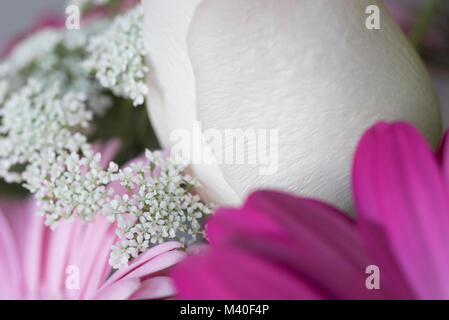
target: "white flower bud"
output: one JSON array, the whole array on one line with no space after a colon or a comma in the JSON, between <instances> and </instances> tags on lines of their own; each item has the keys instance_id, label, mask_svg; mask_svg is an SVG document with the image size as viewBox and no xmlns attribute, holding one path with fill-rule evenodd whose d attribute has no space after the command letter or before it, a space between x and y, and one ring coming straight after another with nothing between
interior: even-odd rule
<instances>
[{"instance_id":1,"label":"white flower bud","mask_svg":"<svg viewBox=\"0 0 449 320\"><path fill-rule=\"evenodd\" d=\"M248 164L225 164L214 155L211 164L194 164L191 169L204 186L201 192L208 199L221 204L236 204L242 201L248 193L258 188L275 188L324 199L347 209L351 208L350 170L353 153L361 134L378 120L406 120L419 127L434 146L440 138L441 130L439 104L432 84L423 64L380 0L335 1L323 0L196 0L188 1L166 0L143 0L145 25L144 34L149 60L153 68L148 82L149 90L148 103L150 118L164 147L168 149L176 142L169 139L174 129L185 129L192 133L194 121L201 121L202 129L255 129L279 130L278 149L273 150L275 157L271 158L275 171L270 175L260 175L260 166ZM365 26L367 5L376 5L380 8L381 30L368 30Z\"/></svg>"}]
</instances>

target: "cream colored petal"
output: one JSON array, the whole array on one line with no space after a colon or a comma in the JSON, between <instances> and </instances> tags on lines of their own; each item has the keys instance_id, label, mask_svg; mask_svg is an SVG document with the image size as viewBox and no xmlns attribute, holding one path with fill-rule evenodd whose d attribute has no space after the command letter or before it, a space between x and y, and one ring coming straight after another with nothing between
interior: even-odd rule
<instances>
[{"instance_id":1,"label":"cream colored petal","mask_svg":"<svg viewBox=\"0 0 449 320\"><path fill-rule=\"evenodd\" d=\"M148 61L152 69L147 81L149 92L147 102L149 114L152 124L164 148L169 150L177 141L170 141L170 135L174 130L183 129L191 132L193 123L196 118L196 93L194 76L187 50L187 34L195 9L202 0L142 0L145 21L144 34L145 45L148 51ZM217 165L201 165L198 173L192 172L204 186L197 191L206 199L213 202L235 204L239 203L240 199L227 184L222 175L221 170ZM196 166L192 166L191 170L195 171Z\"/></svg>"},{"instance_id":2,"label":"cream colored petal","mask_svg":"<svg viewBox=\"0 0 449 320\"><path fill-rule=\"evenodd\" d=\"M389 14L382 1L364 0L259 0L206 0L198 7L192 21L188 42L190 55L196 82L197 116L202 122L203 128L248 128L279 129L279 170L275 175L261 176L257 166L245 165L222 165L223 177L241 197L256 188L279 188L327 200L347 210L351 210L350 169L354 148L363 131L379 120L406 120L416 124L435 146L441 135L439 104L426 70L419 58ZM376 4L381 10L381 30L368 30L365 26L366 6Z\"/></svg>"},{"instance_id":3,"label":"cream colored petal","mask_svg":"<svg viewBox=\"0 0 449 320\"><path fill-rule=\"evenodd\" d=\"M145 40L154 72L150 78L149 112L157 132L165 147L171 147L170 134L176 128L191 130L193 121L200 120L203 128L279 129L279 169L275 175L261 176L257 165L195 165L191 168L204 184L207 198L222 204L235 204L253 189L262 187L288 190L330 201L345 209L351 209L351 199L349 175L353 151L362 132L376 121L402 119L416 124L435 146L441 134L439 108L435 93L424 66L388 13L381 1L349 0L206 0L200 1L176 0L144 0L145 20ZM366 6L377 4L381 10L381 31L365 29Z\"/></svg>"}]
</instances>

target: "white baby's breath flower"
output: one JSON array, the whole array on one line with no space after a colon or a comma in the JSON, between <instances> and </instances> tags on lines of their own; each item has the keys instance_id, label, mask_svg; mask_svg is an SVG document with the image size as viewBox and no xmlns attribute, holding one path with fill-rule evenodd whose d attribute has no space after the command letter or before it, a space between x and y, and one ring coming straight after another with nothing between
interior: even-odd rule
<instances>
[{"instance_id":1,"label":"white baby's breath flower","mask_svg":"<svg viewBox=\"0 0 449 320\"><path fill-rule=\"evenodd\" d=\"M18 182L25 180L13 169L18 166L30 164L36 165L40 164L43 152L52 151L58 153L59 149L69 152L77 152L86 142L86 138L70 130L77 127L86 127L93 114L85 108L85 94L74 92L69 92L62 94L57 84L43 90L43 84L35 79L30 79L27 85L11 96L0 110L0 117L1 121L0 128L0 174L8 181Z\"/></svg>"},{"instance_id":2,"label":"white baby's breath flower","mask_svg":"<svg viewBox=\"0 0 449 320\"><path fill-rule=\"evenodd\" d=\"M104 19L90 23L86 23L83 28L74 32L63 29L43 29L33 34L17 45L8 57L0 66L0 78L8 81L9 85L8 90L12 92L18 90L27 83L29 78L38 79L43 86L44 91L46 86L51 86L57 82L60 86L61 90L83 92L86 96L87 105L95 114L102 115L106 109L111 106L112 100L105 92L104 88L92 77L81 66L86 56L85 48L90 37L94 34L104 30L108 24Z\"/></svg>"},{"instance_id":3,"label":"white baby's breath flower","mask_svg":"<svg viewBox=\"0 0 449 320\"><path fill-rule=\"evenodd\" d=\"M8 89L8 82L5 80L0 80L0 105L2 105L6 97Z\"/></svg>"},{"instance_id":4,"label":"white baby's breath flower","mask_svg":"<svg viewBox=\"0 0 449 320\"><path fill-rule=\"evenodd\" d=\"M86 106L86 97L84 93L69 91L62 93L59 84L47 85L36 79L30 79L24 87L11 95L0 109L0 176L9 182L21 183L33 193L40 202L38 212L46 217L46 224L54 228L62 217L72 221L75 215L86 221L92 220L94 216L102 212L105 203L109 201L109 194L105 186L111 181L111 176L115 173L113 164L109 171L104 171L99 164L101 157L93 154L85 136L77 131L88 126L93 114Z\"/></svg>"},{"instance_id":5,"label":"white baby's breath flower","mask_svg":"<svg viewBox=\"0 0 449 320\"><path fill-rule=\"evenodd\" d=\"M49 29L44 29L35 33L21 42L16 46L8 59L8 63L13 70L19 70L30 65L34 62L38 62L41 63L43 58L45 64L52 64L55 59L44 59L52 56L56 45L62 41L64 37L64 33L59 30L48 28Z\"/></svg>"},{"instance_id":6,"label":"white baby's breath flower","mask_svg":"<svg viewBox=\"0 0 449 320\"><path fill-rule=\"evenodd\" d=\"M114 246L111 261L115 267L119 267L144 251L150 246L171 239L183 238L185 242L195 241L196 237L202 235L201 220L212 210L197 197L189 192L196 183L190 176L182 174L186 165L163 159L161 152L145 151L147 162L139 161L119 170L118 164L110 162L106 170L100 165L101 155L94 153L83 135L75 130L79 127L86 127L93 114L86 108L84 95L76 92L61 93L58 84L43 90L43 84L33 78L27 85L9 98L0 110L0 173L7 181L22 182L39 200L38 212L46 218L45 223L54 229L62 218L73 222L75 216L84 221L90 221L100 214L108 216L110 221L117 220L117 235L121 238L120 243ZM117 181L129 191L121 196L108 186L112 181ZM23 170L16 169L24 166Z\"/></svg>"},{"instance_id":7,"label":"white baby's breath flower","mask_svg":"<svg viewBox=\"0 0 449 320\"><path fill-rule=\"evenodd\" d=\"M147 90L144 82L145 74L148 70L144 63L145 52L142 39L142 12L139 6L117 19L110 28L105 28L105 23L96 23L77 32L69 32L65 30L47 29L36 33L20 44L0 66L0 176L8 182L20 183L34 194L38 201L38 214L45 217L45 224L54 229L62 219L72 222L77 218L87 222L92 220L98 215L105 215L109 221L118 223L116 232L120 239L112 248L110 264L119 269L154 244L173 239L190 243L202 234L202 219L211 212L211 207L201 201L199 197L190 193L192 187L198 186L195 180L183 173L186 165L163 158L160 152L146 151L146 161L137 162L121 169L113 161L104 169L101 164L101 155L94 153L84 133L95 115L101 115L112 103L104 88L108 88L115 94L133 99L134 105L142 104ZM125 194L116 191L111 185L115 180L127 190ZM88 55L84 49L88 45L91 55L86 64L89 70L80 67ZM107 30L92 40L88 40L100 30ZM83 1L98 4L103 1ZM98 81L89 75L93 71Z\"/></svg>"},{"instance_id":8,"label":"white baby's breath flower","mask_svg":"<svg viewBox=\"0 0 449 320\"><path fill-rule=\"evenodd\" d=\"M204 217L211 213L211 207L202 202L198 196L189 192L195 184L194 180L183 172L185 165L163 158L160 152L151 152L147 150L146 155L148 163L139 162L119 171L117 178L120 182L130 192L122 197L117 196L110 202L108 212L117 219L117 234L121 239L112 249L110 263L115 268L120 268L127 265L128 261L132 258L146 250L149 246L169 240L183 240L186 244L195 241L198 236L202 236L202 221Z\"/></svg>"},{"instance_id":9,"label":"white baby's breath flower","mask_svg":"<svg viewBox=\"0 0 449 320\"><path fill-rule=\"evenodd\" d=\"M115 172L111 166L106 172L100 164L101 158L101 154L94 154L89 148L83 151L81 158L77 153L64 153L52 161L52 166L57 170L47 170L47 174L44 180L39 180L38 191L36 195L42 200L39 210L46 216L46 224L55 227L57 223L61 218L68 219L78 216L82 221L92 221L97 215L104 214L109 214L105 210L109 204L112 191L107 189L107 185L110 183Z\"/></svg>"},{"instance_id":10,"label":"white baby's breath flower","mask_svg":"<svg viewBox=\"0 0 449 320\"><path fill-rule=\"evenodd\" d=\"M148 67L145 64L145 58L146 53L143 41L143 16L142 7L139 5L122 16L116 17L110 28L103 33L91 39L87 48L90 56L84 64L85 68L91 72L93 72L103 87L110 89L116 95L132 99L135 106L144 103L144 98L147 93L147 88L145 82L145 75L148 71Z\"/></svg>"}]
</instances>

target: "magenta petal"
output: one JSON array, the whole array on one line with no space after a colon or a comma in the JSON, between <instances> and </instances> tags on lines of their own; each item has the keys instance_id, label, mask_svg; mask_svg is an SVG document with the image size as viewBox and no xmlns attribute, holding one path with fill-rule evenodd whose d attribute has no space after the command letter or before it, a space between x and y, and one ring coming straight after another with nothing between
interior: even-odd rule
<instances>
[{"instance_id":1,"label":"magenta petal","mask_svg":"<svg viewBox=\"0 0 449 320\"><path fill-rule=\"evenodd\" d=\"M437 156L440 162L446 183L449 183L449 129L444 135L439 148L437 152Z\"/></svg>"},{"instance_id":2,"label":"magenta petal","mask_svg":"<svg viewBox=\"0 0 449 320\"><path fill-rule=\"evenodd\" d=\"M243 233L249 234L254 233L261 233L274 235L283 233L282 228L272 220L269 216L262 214L258 211L254 210L246 210L245 214L241 214L241 210L245 210L246 206L242 209L236 209L224 208L216 212L213 217L207 221L205 228L209 243L212 244L218 243L224 241L233 235Z\"/></svg>"},{"instance_id":3,"label":"magenta petal","mask_svg":"<svg viewBox=\"0 0 449 320\"><path fill-rule=\"evenodd\" d=\"M414 293L420 298L449 298L449 252L447 248L449 241L449 210L447 182L443 178L436 159L425 140L416 129L405 123L386 124L382 123L365 133L359 145L355 158L353 177L355 200L359 215L360 228L371 249L386 267L380 270L392 281L403 272L409 281ZM402 279L395 284L401 292L407 292L406 280ZM384 240L379 242L380 233ZM397 265L390 261L395 258Z\"/></svg>"},{"instance_id":4,"label":"magenta petal","mask_svg":"<svg viewBox=\"0 0 449 320\"><path fill-rule=\"evenodd\" d=\"M332 298L347 299L370 299L390 296L391 292L384 290L377 292L367 290L365 284L366 277L365 270L368 265L373 264L373 260L367 255L367 251L355 227L354 221L338 210L324 203L315 200L299 198L276 192L257 192L249 197L244 207L245 211L254 211L263 212L277 223L294 242L298 252L296 261L302 274L317 285Z\"/></svg>"},{"instance_id":5,"label":"magenta petal","mask_svg":"<svg viewBox=\"0 0 449 320\"><path fill-rule=\"evenodd\" d=\"M388 292L382 290L375 292L367 290L365 286L366 275L364 269L373 262L368 256L353 222L337 210L317 201L295 197L275 192L256 192L250 196L241 211L231 210L220 210L208 221L208 238L213 239L211 249L198 256L188 259L175 269L174 278L182 298L210 298L213 291L216 298L279 299L342 298L376 298L388 296ZM196 279L202 279L200 284Z\"/></svg>"},{"instance_id":6,"label":"magenta petal","mask_svg":"<svg viewBox=\"0 0 449 320\"><path fill-rule=\"evenodd\" d=\"M195 299L205 300L216 299L220 300L227 299L237 300L246 299L314 299L325 298L318 288L307 282L307 279L298 276L297 272L291 272L283 266L245 250L235 247L226 247L221 245L212 249L208 254L193 256L187 259L174 269L172 276L179 292L178 299Z\"/></svg>"}]
</instances>

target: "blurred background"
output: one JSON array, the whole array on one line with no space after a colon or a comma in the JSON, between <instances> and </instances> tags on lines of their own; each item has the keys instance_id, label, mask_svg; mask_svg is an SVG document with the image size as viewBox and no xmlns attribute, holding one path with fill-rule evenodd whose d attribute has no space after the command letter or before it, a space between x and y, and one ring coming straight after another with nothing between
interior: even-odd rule
<instances>
[{"instance_id":1,"label":"blurred background","mask_svg":"<svg viewBox=\"0 0 449 320\"><path fill-rule=\"evenodd\" d=\"M0 43L4 48L4 44L13 37L24 32L36 23L37 19L41 18L43 13L50 15L59 15L63 14L66 6L66 1L64 0L1 0L0 7Z\"/></svg>"},{"instance_id":2,"label":"blurred background","mask_svg":"<svg viewBox=\"0 0 449 320\"><path fill-rule=\"evenodd\" d=\"M449 0L385 0L385 2L396 19L413 43L424 59L429 68L441 101L445 128L449 123ZM48 21L64 15L64 11L67 4L67 0L1 0L0 9L0 53L4 52L10 42L18 39L40 21L44 20Z\"/></svg>"}]
</instances>

